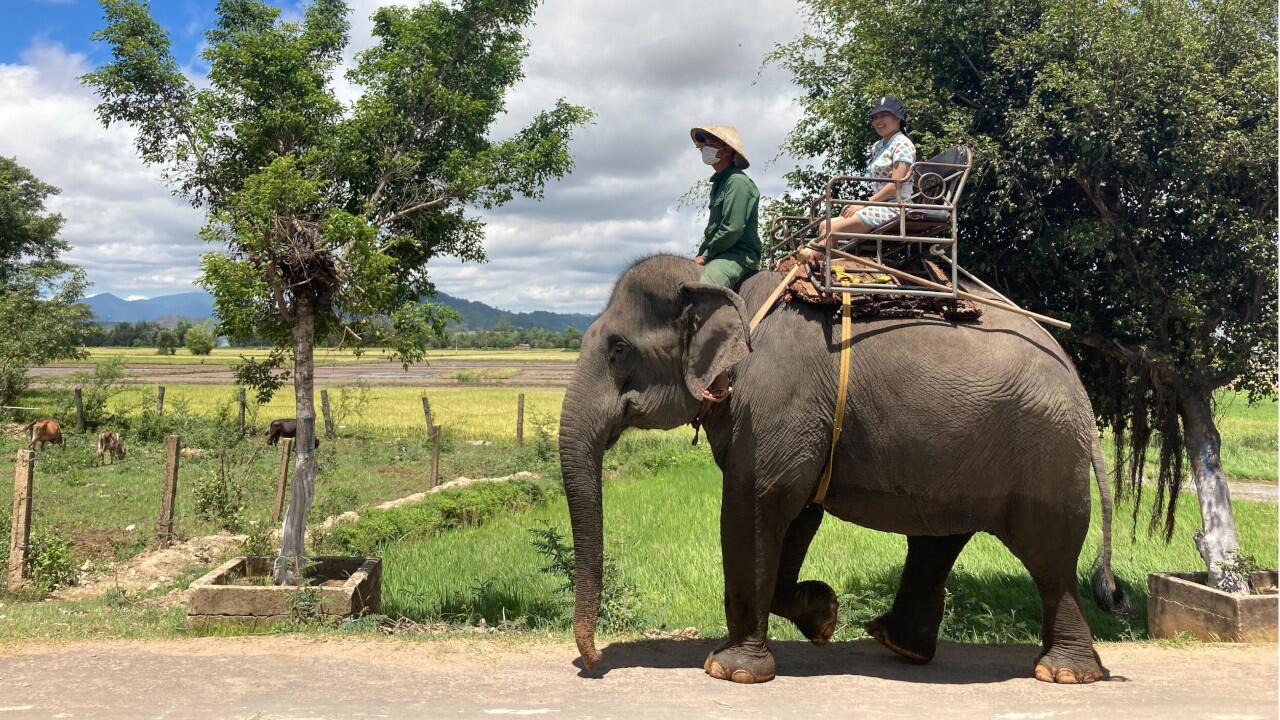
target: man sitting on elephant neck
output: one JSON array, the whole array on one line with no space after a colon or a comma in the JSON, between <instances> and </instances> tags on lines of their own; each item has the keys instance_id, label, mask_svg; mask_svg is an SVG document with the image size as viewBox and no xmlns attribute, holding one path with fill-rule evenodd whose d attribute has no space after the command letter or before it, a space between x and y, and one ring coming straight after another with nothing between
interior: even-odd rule
<instances>
[{"instance_id":1,"label":"man sitting on elephant neck","mask_svg":"<svg viewBox=\"0 0 1280 720\"><path fill-rule=\"evenodd\" d=\"M712 166L715 172L711 179L708 222L694 262L701 267L700 281L732 289L756 270L760 258L761 244L758 232L759 192L755 184L743 171L750 166L736 128L732 126L692 127L690 134L695 147L699 149L704 163ZM729 390L729 378L726 372L718 376L704 392L704 399L715 401L722 400Z\"/></svg>"}]
</instances>

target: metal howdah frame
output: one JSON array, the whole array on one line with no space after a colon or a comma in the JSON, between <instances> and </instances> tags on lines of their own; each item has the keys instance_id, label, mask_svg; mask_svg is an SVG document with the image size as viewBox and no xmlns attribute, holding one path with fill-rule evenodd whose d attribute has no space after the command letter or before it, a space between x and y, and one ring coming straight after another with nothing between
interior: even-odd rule
<instances>
[{"instance_id":1,"label":"metal howdah frame","mask_svg":"<svg viewBox=\"0 0 1280 720\"><path fill-rule=\"evenodd\" d=\"M960 146L964 163L952 163L929 160L913 162L907 175L914 180L916 190L910 198L903 199L900 194L902 181L866 176L835 176L827 182L822 196L812 201L807 216L778 216L771 221L768 230L769 245L765 254L770 268L775 266L779 259L806 247L823 252L825 266L822 289L829 293L904 295L955 298L958 285L958 244L957 207L972 166L972 150ZM829 233L839 247L834 251L838 258L849 246L874 239L876 245L876 262L882 263L886 243L904 244L907 248L928 244L930 254L948 256L951 267L951 292L944 292L913 285L891 286L872 284L838 284L833 282L831 272L832 246L824 241L820 248L810 245L824 220L828 227L841 208L850 205L884 207L896 211L898 218L864 233L844 232ZM844 199L838 197L836 192L850 183L894 183L897 193L893 202ZM912 210L946 210L948 217L942 233L933 235L908 235L908 213ZM936 195L929 194L933 188L939 188Z\"/></svg>"}]
</instances>

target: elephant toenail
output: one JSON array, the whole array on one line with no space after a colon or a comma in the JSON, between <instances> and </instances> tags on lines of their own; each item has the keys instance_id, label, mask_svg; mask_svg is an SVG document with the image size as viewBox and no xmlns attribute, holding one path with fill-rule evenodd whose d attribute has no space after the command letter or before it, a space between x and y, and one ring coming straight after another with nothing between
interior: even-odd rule
<instances>
[{"instance_id":1,"label":"elephant toenail","mask_svg":"<svg viewBox=\"0 0 1280 720\"><path fill-rule=\"evenodd\" d=\"M733 671L731 678L734 682L747 684L755 682L755 678L753 674L746 670L741 669Z\"/></svg>"}]
</instances>

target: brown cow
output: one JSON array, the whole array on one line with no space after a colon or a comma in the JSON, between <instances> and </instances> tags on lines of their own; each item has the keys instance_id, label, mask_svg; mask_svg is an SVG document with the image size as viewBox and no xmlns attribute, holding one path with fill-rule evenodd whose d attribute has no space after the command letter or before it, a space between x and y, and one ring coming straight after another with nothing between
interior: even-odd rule
<instances>
[{"instance_id":1,"label":"brown cow","mask_svg":"<svg viewBox=\"0 0 1280 720\"><path fill-rule=\"evenodd\" d=\"M117 459L123 461L126 456L126 451L124 446L117 433L110 431L104 431L98 435L98 464L102 465L105 457L110 457L113 465Z\"/></svg>"},{"instance_id":2,"label":"brown cow","mask_svg":"<svg viewBox=\"0 0 1280 720\"><path fill-rule=\"evenodd\" d=\"M24 430L29 430L31 439L28 446L28 450L34 450L37 442L39 443L42 451L46 443L55 443L65 450L65 442L62 435L60 422L50 419L32 421Z\"/></svg>"}]
</instances>

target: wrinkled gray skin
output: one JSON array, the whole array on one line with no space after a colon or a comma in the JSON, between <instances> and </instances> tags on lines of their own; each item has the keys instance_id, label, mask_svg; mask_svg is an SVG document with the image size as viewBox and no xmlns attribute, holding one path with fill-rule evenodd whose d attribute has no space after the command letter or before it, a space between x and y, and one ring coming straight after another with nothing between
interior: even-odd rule
<instances>
[{"instance_id":1,"label":"wrinkled gray skin","mask_svg":"<svg viewBox=\"0 0 1280 720\"><path fill-rule=\"evenodd\" d=\"M1089 682L1105 676L1080 607L1075 568L1089 522L1091 461L1103 474L1091 406L1073 368L1056 343L1029 320L987 308L979 325L957 325L937 319L856 320L846 420L824 506L811 504L829 449L837 387L839 328L833 309L794 304L776 306L748 340L747 322L781 278L777 273L760 273L743 283L741 294L697 282L699 269L687 259L657 255L637 262L619 279L605 311L584 334L580 359L564 402L560 433L562 468L576 551L575 638L587 669L601 658L594 643L603 565L601 466L603 454L627 428L674 428L694 420L702 391L721 370L732 367L734 393L705 417L706 436L724 476L721 525L728 641L708 657L704 668L715 677L743 682L761 682L774 677L774 661L766 642L770 612L792 620L814 644L824 645L836 627L837 597L823 581L796 581L809 545L825 513L876 530L907 534L909 546L900 589L891 610L867 627L890 650L919 663L932 659L943 610L944 583L957 556L975 531L998 536L1031 572L1043 602L1043 646L1034 674L1047 682ZM1108 565L1104 564L1103 595L1114 590ZM1102 491L1109 522L1109 492Z\"/></svg>"}]
</instances>

